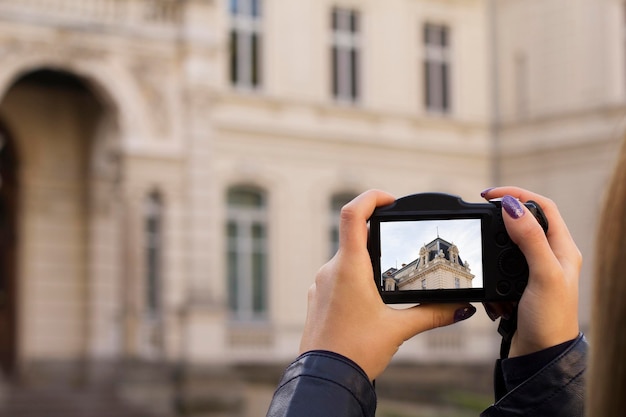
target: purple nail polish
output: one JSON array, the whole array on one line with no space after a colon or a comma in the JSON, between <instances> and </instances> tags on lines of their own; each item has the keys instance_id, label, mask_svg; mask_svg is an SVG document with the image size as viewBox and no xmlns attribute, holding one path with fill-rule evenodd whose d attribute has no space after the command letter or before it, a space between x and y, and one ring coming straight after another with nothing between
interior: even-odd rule
<instances>
[{"instance_id":1,"label":"purple nail polish","mask_svg":"<svg viewBox=\"0 0 626 417\"><path fill-rule=\"evenodd\" d=\"M494 187L489 187L491 188L488 188L482 191L480 194L482 198L486 198L485 197L489 192L490 191L494 189Z\"/></svg>"},{"instance_id":2,"label":"purple nail polish","mask_svg":"<svg viewBox=\"0 0 626 417\"><path fill-rule=\"evenodd\" d=\"M502 206L507 214L514 219L518 219L524 215L525 213L524 209L521 203L515 198L509 195L507 195L502 198Z\"/></svg>"},{"instance_id":3,"label":"purple nail polish","mask_svg":"<svg viewBox=\"0 0 626 417\"><path fill-rule=\"evenodd\" d=\"M475 307L471 305L468 306L464 307L462 307L455 311L454 318L454 323L456 323L467 319L474 315L476 311Z\"/></svg>"}]
</instances>

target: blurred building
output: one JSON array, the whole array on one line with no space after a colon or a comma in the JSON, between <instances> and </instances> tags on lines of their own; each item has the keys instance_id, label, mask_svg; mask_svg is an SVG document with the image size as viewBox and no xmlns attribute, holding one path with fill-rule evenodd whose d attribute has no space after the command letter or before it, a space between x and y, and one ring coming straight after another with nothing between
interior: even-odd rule
<instances>
[{"instance_id":1,"label":"blurred building","mask_svg":"<svg viewBox=\"0 0 626 417\"><path fill-rule=\"evenodd\" d=\"M0 0L1 221L0 248L0 360L4 371L39 372L88 366L96 376L122 359L201 365L286 361L295 356L306 310L306 292L319 268L337 248L337 212L348 199L368 188L383 188L398 196L423 191L447 191L478 202L480 190L495 184L511 183L530 188L557 200L585 256L581 319L586 323L595 226L605 184L621 134L626 94L626 25L622 0L329 1L325 0ZM491 361L498 351L494 325L482 315L461 326L436 331L410 341L398 355L404 360Z\"/></svg>"}]
</instances>

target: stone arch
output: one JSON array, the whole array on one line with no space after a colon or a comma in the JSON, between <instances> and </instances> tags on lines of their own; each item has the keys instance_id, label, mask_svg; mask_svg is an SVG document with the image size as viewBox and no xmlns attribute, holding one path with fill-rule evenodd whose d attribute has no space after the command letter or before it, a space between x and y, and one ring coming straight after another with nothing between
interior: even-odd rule
<instances>
[{"instance_id":1,"label":"stone arch","mask_svg":"<svg viewBox=\"0 0 626 417\"><path fill-rule=\"evenodd\" d=\"M20 362L40 362L54 358L74 367L87 358L120 350L120 326L113 319L118 308L112 301L119 290L121 278L120 254L115 249L121 238L120 213L123 209L117 200L121 195L121 158L123 137L120 127L120 109L105 88L91 77L55 66L38 66L33 62L20 68L15 67L10 78L5 71L1 78L2 94L0 108L6 121L15 132L16 145L23 161L20 179L23 183L22 220L18 232L23 241L18 248L20 275L25 290L20 293L19 308Z\"/></svg>"},{"instance_id":2,"label":"stone arch","mask_svg":"<svg viewBox=\"0 0 626 417\"><path fill-rule=\"evenodd\" d=\"M135 139L147 136L147 128L142 122L148 121L146 106L132 76L128 70L118 65L88 59L75 61L69 61L63 57L39 54L35 56L13 56L0 70L0 97L4 97L8 90L20 79L27 74L42 69L47 69L72 74L85 81L95 95L111 112L119 130L120 147Z\"/></svg>"}]
</instances>

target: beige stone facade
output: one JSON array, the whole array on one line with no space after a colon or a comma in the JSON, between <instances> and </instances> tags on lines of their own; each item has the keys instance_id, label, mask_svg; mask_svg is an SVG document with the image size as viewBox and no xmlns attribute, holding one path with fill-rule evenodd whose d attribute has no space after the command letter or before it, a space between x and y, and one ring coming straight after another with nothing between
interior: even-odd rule
<instances>
[{"instance_id":1,"label":"beige stone facade","mask_svg":"<svg viewBox=\"0 0 626 417\"><path fill-rule=\"evenodd\" d=\"M15 267L10 279L5 364L19 368L46 361L107 361L128 358L199 364L282 361L295 357L306 309L306 292L319 268L333 253L333 197L379 187L400 196L421 191L441 191L461 195L466 201L479 201L479 191L496 183L512 183L530 188L557 200L586 258L583 280L582 317L586 324L594 229L603 189L621 133L625 91L623 2L615 0L546 1L539 3L519 0L413 1L264 1L261 14L252 20L230 14L232 3L222 0L23 0L0 0L0 108L5 137L16 150L18 189L13 219L18 235L12 246ZM408 342L398 357L413 360L491 361L498 351L494 325L482 315L453 329L443 329ZM358 47L358 93L351 101L334 94L333 49L347 40ZM232 75L232 28L261 38L254 72ZM447 64L445 83L431 92L424 84L429 63ZM358 16L357 37L332 29L333 10L345 17ZM244 263L250 271L263 270L257 281L236 275ZM249 220L252 236L228 235ZM230 260L241 255L249 242L250 264ZM437 343L454 335L455 344ZM241 197L260 196L256 204ZM248 41L238 51L255 47Z\"/></svg>"},{"instance_id":2,"label":"beige stone facade","mask_svg":"<svg viewBox=\"0 0 626 417\"><path fill-rule=\"evenodd\" d=\"M626 26L624 1L618 0L583 0L571 2L562 0L531 4L521 1L495 1L492 6L497 18L493 60L497 76L497 87L494 92L494 139L495 181L499 183L514 183L549 196L557 202L574 238L584 257L581 285L581 319L584 329L588 324L596 224L605 195L604 191L626 128Z\"/></svg>"}]
</instances>

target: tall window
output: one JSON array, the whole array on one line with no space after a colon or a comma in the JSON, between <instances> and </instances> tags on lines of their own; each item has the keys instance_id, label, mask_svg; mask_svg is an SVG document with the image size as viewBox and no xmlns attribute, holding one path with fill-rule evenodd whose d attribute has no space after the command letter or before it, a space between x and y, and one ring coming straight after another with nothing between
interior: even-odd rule
<instances>
[{"instance_id":1,"label":"tall window","mask_svg":"<svg viewBox=\"0 0 626 417\"><path fill-rule=\"evenodd\" d=\"M231 19L230 46L230 73L231 83L238 87L253 89L260 87L261 83L262 25L262 0L230 0L229 6Z\"/></svg>"},{"instance_id":2,"label":"tall window","mask_svg":"<svg viewBox=\"0 0 626 417\"><path fill-rule=\"evenodd\" d=\"M439 113L449 113L451 105L450 100L450 41L449 30L446 26L427 23L424 26L424 78L425 104L428 111Z\"/></svg>"},{"instance_id":3,"label":"tall window","mask_svg":"<svg viewBox=\"0 0 626 417\"><path fill-rule=\"evenodd\" d=\"M228 190L227 199L227 248L229 307L233 319L241 321L263 320L267 318L268 301L267 290L267 210L265 193L261 190L250 187L233 187Z\"/></svg>"},{"instance_id":4,"label":"tall window","mask_svg":"<svg viewBox=\"0 0 626 417\"><path fill-rule=\"evenodd\" d=\"M353 10L334 8L332 12L332 89L334 98L339 101L352 102L358 101L360 97L360 34L360 20L358 12Z\"/></svg>"},{"instance_id":5,"label":"tall window","mask_svg":"<svg viewBox=\"0 0 626 417\"><path fill-rule=\"evenodd\" d=\"M163 205L161 197L157 192L153 192L145 199L144 212L145 272L145 307L148 313L152 316L158 316L161 311L161 284L162 286L161 271L162 246L163 240Z\"/></svg>"},{"instance_id":6,"label":"tall window","mask_svg":"<svg viewBox=\"0 0 626 417\"><path fill-rule=\"evenodd\" d=\"M330 257L334 256L339 247L339 233L340 215L342 207L353 199L356 195L352 193L339 193L332 196L331 203L331 213L330 211L331 218L330 241Z\"/></svg>"}]
</instances>

